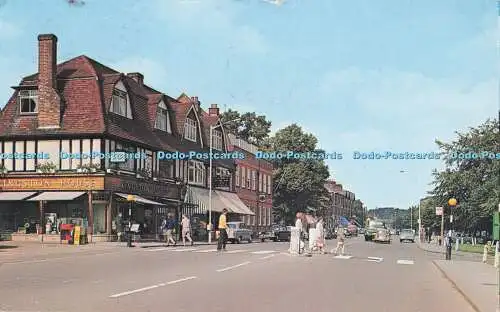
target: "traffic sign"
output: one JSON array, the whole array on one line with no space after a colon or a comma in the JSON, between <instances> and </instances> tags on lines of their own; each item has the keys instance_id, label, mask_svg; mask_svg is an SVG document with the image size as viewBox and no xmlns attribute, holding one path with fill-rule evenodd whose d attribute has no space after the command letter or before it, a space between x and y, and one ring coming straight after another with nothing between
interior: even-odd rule
<instances>
[{"instance_id":1,"label":"traffic sign","mask_svg":"<svg viewBox=\"0 0 500 312\"><path fill-rule=\"evenodd\" d=\"M443 215L443 207L436 207L436 216L440 216Z\"/></svg>"}]
</instances>

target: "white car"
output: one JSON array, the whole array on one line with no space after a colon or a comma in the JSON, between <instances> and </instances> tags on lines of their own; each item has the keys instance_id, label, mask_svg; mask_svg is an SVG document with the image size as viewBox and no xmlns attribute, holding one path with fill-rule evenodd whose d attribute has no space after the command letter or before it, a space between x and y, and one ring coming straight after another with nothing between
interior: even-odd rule
<instances>
[{"instance_id":1,"label":"white car","mask_svg":"<svg viewBox=\"0 0 500 312\"><path fill-rule=\"evenodd\" d=\"M253 242L252 241L252 236L253 232L249 229L246 227L245 223L241 222L227 222L227 227L228 241L232 242L233 243L241 243L242 241L246 241L249 243Z\"/></svg>"}]
</instances>

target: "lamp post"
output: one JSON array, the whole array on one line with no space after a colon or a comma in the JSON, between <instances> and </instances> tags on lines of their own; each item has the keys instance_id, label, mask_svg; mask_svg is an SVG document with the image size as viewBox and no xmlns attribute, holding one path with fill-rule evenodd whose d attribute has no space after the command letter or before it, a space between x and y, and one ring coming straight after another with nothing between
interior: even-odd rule
<instances>
[{"instance_id":1,"label":"lamp post","mask_svg":"<svg viewBox=\"0 0 500 312\"><path fill-rule=\"evenodd\" d=\"M127 247L133 247L132 244L132 234L131 230L132 222L132 207L133 203L135 200L135 196L131 195L127 195L127 200L129 203L129 223L128 232Z\"/></svg>"},{"instance_id":2,"label":"lamp post","mask_svg":"<svg viewBox=\"0 0 500 312\"><path fill-rule=\"evenodd\" d=\"M213 176L212 178L213 164L212 158L213 148L213 131L217 128L222 126L228 123L234 122L240 120L240 118L235 118L237 119L230 120L223 123L218 121L217 125L210 125L209 144L210 155L209 156L209 212L207 228L208 232L208 243L211 244L212 240L212 182Z\"/></svg>"},{"instance_id":3,"label":"lamp post","mask_svg":"<svg viewBox=\"0 0 500 312\"><path fill-rule=\"evenodd\" d=\"M453 208L457 205L457 201L455 198L451 198L448 200L448 204L450 208L450 226L449 235L446 240L446 260L451 260L452 241L451 240L451 232L453 228L452 223L453 225Z\"/></svg>"},{"instance_id":4,"label":"lamp post","mask_svg":"<svg viewBox=\"0 0 500 312\"><path fill-rule=\"evenodd\" d=\"M183 196L182 192L185 185L184 184L180 179L176 179L175 183L178 188L179 195L179 199L177 207L177 224L178 230L177 228L178 234L178 240L180 240L182 239L181 228L180 230L182 208Z\"/></svg>"}]
</instances>

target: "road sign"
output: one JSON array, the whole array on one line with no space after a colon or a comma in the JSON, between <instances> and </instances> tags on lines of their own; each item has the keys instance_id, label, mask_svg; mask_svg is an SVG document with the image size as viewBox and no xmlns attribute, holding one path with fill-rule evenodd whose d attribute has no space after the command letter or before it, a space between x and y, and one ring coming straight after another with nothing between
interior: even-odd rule
<instances>
[{"instance_id":1,"label":"road sign","mask_svg":"<svg viewBox=\"0 0 500 312\"><path fill-rule=\"evenodd\" d=\"M436 207L436 216L440 216L443 215L443 207Z\"/></svg>"}]
</instances>

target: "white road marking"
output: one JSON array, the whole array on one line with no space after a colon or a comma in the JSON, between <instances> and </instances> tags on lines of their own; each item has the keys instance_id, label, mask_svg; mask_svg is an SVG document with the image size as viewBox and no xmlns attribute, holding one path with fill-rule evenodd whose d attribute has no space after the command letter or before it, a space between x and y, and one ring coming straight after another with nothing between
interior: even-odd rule
<instances>
[{"instance_id":1,"label":"white road marking","mask_svg":"<svg viewBox=\"0 0 500 312\"><path fill-rule=\"evenodd\" d=\"M125 292L120 293L109 296L109 298L116 298L133 294L146 291L153 289L170 285L197 278L196 276L193 276L189 277L165 283L162 283L142 288Z\"/></svg>"},{"instance_id":2,"label":"white road marking","mask_svg":"<svg viewBox=\"0 0 500 312\"><path fill-rule=\"evenodd\" d=\"M408 265L413 265L414 263L414 261L410 260L397 260L397 264Z\"/></svg>"},{"instance_id":3,"label":"white road marking","mask_svg":"<svg viewBox=\"0 0 500 312\"><path fill-rule=\"evenodd\" d=\"M251 263L247 261L247 262L242 263L232 266L217 270L217 272L222 272L230 270L246 265L250 264Z\"/></svg>"},{"instance_id":4,"label":"white road marking","mask_svg":"<svg viewBox=\"0 0 500 312\"><path fill-rule=\"evenodd\" d=\"M162 251L169 250L173 250L170 248L156 248L154 249L150 249L146 251L153 252Z\"/></svg>"},{"instance_id":5,"label":"white road marking","mask_svg":"<svg viewBox=\"0 0 500 312\"><path fill-rule=\"evenodd\" d=\"M194 248L190 248L192 249L175 249L171 251L180 252L193 251L197 250Z\"/></svg>"},{"instance_id":6,"label":"white road marking","mask_svg":"<svg viewBox=\"0 0 500 312\"><path fill-rule=\"evenodd\" d=\"M193 252L200 253L204 253L215 252L218 250L216 249L210 249L206 250L198 250Z\"/></svg>"},{"instance_id":7,"label":"white road marking","mask_svg":"<svg viewBox=\"0 0 500 312\"><path fill-rule=\"evenodd\" d=\"M223 253L231 254L244 252L247 250L230 250L232 251L227 251Z\"/></svg>"},{"instance_id":8,"label":"white road marking","mask_svg":"<svg viewBox=\"0 0 500 312\"><path fill-rule=\"evenodd\" d=\"M345 256L340 255L339 256L335 256L334 258L341 259L349 259L353 257L351 256L347 256L343 255Z\"/></svg>"},{"instance_id":9,"label":"white road marking","mask_svg":"<svg viewBox=\"0 0 500 312\"><path fill-rule=\"evenodd\" d=\"M23 261L9 262L5 262L4 265L7 264L22 264L39 263L46 262L49 260L47 259L43 259L39 260L31 260ZM55 259L62 259L60 258L52 258Z\"/></svg>"},{"instance_id":10,"label":"white road marking","mask_svg":"<svg viewBox=\"0 0 500 312\"><path fill-rule=\"evenodd\" d=\"M382 262L383 260L383 258L377 257L368 257L368 261L377 262Z\"/></svg>"},{"instance_id":11,"label":"white road marking","mask_svg":"<svg viewBox=\"0 0 500 312\"><path fill-rule=\"evenodd\" d=\"M269 250L265 250L263 251L259 251L251 252L251 254L269 254L277 252L275 251Z\"/></svg>"},{"instance_id":12,"label":"white road marking","mask_svg":"<svg viewBox=\"0 0 500 312\"><path fill-rule=\"evenodd\" d=\"M271 255L259 258L259 259L263 260L271 258L275 256L274 254L272 255Z\"/></svg>"}]
</instances>

